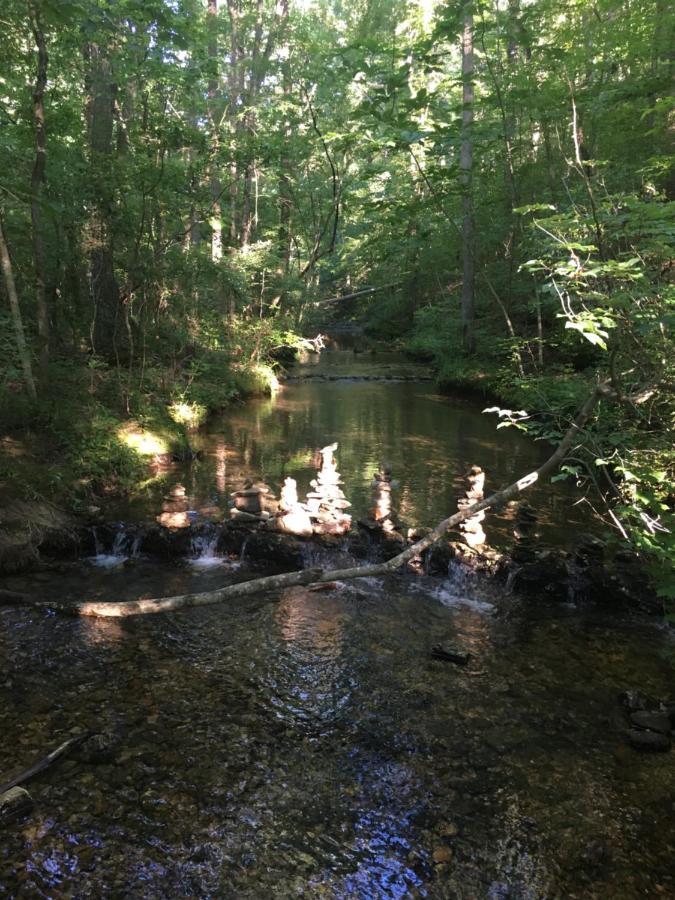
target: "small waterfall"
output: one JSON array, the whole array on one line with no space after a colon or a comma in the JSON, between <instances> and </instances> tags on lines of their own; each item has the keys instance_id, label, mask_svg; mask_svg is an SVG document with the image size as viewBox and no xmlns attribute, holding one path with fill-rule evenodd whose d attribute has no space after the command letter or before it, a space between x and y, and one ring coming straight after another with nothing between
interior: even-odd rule
<instances>
[{"instance_id":1,"label":"small waterfall","mask_svg":"<svg viewBox=\"0 0 675 900\"><path fill-rule=\"evenodd\" d=\"M95 555L88 560L94 565L104 568L114 568L122 565L129 559L138 557L142 535L137 529L128 530L123 524L118 524L109 551L106 551L105 540L101 538L100 530L95 527L91 528L94 541Z\"/></svg>"},{"instance_id":2,"label":"small waterfall","mask_svg":"<svg viewBox=\"0 0 675 900\"><path fill-rule=\"evenodd\" d=\"M489 586L484 578L467 566L461 563L451 561L448 567L448 575L439 586L431 585L424 579L424 584L415 585L415 588L435 597L444 605L450 607L467 606L478 612L484 613L491 612L494 608Z\"/></svg>"},{"instance_id":3,"label":"small waterfall","mask_svg":"<svg viewBox=\"0 0 675 900\"><path fill-rule=\"evenodd\" d=\"M239 560L239 565L243 564L246 550L249 538L247 534L242 543Z\"/></svg>"},{"instance_id":4,"label":"small waterfall","mask_svg":"<svg viewBox=\"0 0 675 900\"><path fill-rule=\"evenodd\" d=\"M225 561L223 556L217 553L217 547L220 534L218 527L215 525L204 525L200 530L192 535L191 543L192 557L190 560L191 565L200 568L205 568L222 565Z\"/></svg>"}]
</instances>

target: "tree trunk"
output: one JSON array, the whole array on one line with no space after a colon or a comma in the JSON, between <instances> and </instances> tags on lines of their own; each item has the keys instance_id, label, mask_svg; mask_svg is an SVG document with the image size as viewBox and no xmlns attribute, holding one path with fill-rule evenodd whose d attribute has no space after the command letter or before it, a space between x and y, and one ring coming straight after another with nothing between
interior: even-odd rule
<instances>
[{"instance_id":1,"label":"tree trunk","mask_svg":"<svg viewBox=\"0 0 675 900\"><path fill-rule=\"evenodd\" d=\"M26 342L19 302L14 279L9 251L5 236L2 218L0 214L0 261L11 310L15 333L17 349L24 376L24 380L30 397L35 400L37 396L30 357Z\"/></svg>"},{"instance_id":2,"label":"tree trunk","mask_svg":"<svg viewBox=\"0 0 675 900\"><path fill-rule=\"evenodd\" d=\"M47 154L44 102L44 94L47 78L48 55L38 8L30 2L29 8L32 30L38 53L36 81L33 93L33 113L36 153L31 179L31 214L33 251L36 285L36 305L39 347L38 354L40 377L46 379L50 353L50 321L46 288L46 268L44 238L42 217L41 192L45 177Z\"/></svg>"},{"instance_id":3,"label":"tree trunk","mask_svg":"<svg viewBox=\"0 0 675 900\"><path fill-rule=\"evenodd\" d=\"M474 321L475 317L474 298L474 256L473 252L474 224L472 187L473 165L473 149L472 136L474 91L473 20L472 1L464 5L462 44L462 96L463 102L462 125L462 138L460 156L460 179L462 192L463 229L462 234L463 275L461 306L462 343L465 353L472 354L475 348Z\"/></svg>"},{"instance_id":4,"label":"tree trunk","mask_svg":"<svg viewBox=\"0 0 675 900\"><path fill-rule=\"evenodd\" d=\"M118 359L124 328L120 293L115 274L112 237L110 223L112 212L112 152L114 109L114 89L107 51L93 43L88 49L90 72L91 96L89 106L89 139L91 155L92 181L95 193L94 208L89 227L90 292L94 308L91 332L92 350L109 359Z\"/></svg>"},{"instance_id":5,"label":"tree trunk","mask_svg":"<svg viewBox=\"0 0 675 900\"><path fill-rule=\"evenodd\" d=\"M208 54L211 65L216 67L216 71L210 76L208 84L208 113L213 135L212 142L214 161L212 165L209 182L211 198L211 213L210 217L211 233L211 258L214 263L220 262L223 253L221 195L221 184L218 172L218 152L220 144L219 133L220 124L217 108L217 99L219 91L218 64L218 47L217 32L218 0L208 0L207 10L209 35L208 46Z\"/></svg>"}]
</instances>

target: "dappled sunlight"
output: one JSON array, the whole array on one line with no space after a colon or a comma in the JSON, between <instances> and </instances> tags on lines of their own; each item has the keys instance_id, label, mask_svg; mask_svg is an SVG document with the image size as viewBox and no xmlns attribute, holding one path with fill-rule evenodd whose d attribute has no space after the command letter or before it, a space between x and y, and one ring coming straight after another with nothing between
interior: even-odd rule
<instances>
[{"instance_id":1,"label":"dappled sunlight","mask_svg":"<svg viewBox=\"0 0 675 900\"><path fill-rule=\"evenodd\" d=\"M134 422L129 422L120 427L117 431L117 438L128 447L143 456L153 457L168 453L170 448L166 440L151 431L143 429Z\"/></svg>"}]
</instances>

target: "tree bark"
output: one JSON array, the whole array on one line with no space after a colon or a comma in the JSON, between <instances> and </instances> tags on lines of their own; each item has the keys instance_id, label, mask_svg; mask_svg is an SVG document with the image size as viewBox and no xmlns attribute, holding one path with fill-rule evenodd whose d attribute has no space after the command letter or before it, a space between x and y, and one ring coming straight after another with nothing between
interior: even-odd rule
<instances>
[{"instance_id":1,"label":"tree bark","mask_svg":"<svg viewBox=\"0 0 675 900\"><path fill-rule=\"evenodd\" d=\"M617 398L607 382L597 386L582 406L554 452L539 468L486 498L467 507L444 520L426 536L386 562L324 572L319 568L266 577L228 586L211 592L115 603L91 602L72 604L38 602L33 604L66 613L94 617L117 617L165 612L184 608L211 605L230 599L298 585L349 580L357 578L384 575L395 571L416 557L442 537L450 529L481 511L502 506L557 468L565 458L593 413L601 395Z\"/></svg>"},{"instance_id":2,"label":"tree bark","mask_svg":"<svg viewBox=\"0 0 675 900\"><path fill-rule=\"evenodd\" d=\"M472 193L473 165L473 110L474 94L473 15L472 0L464 4L462 43L462 97L463 101L462 124L462 138L460 156L460 178L462 193L463 230L462 235L463 274L461 308L462 343L465 353L472 354L475 349L474 321L475 317L474 296L474 256L473 252L474 230L473 198Z\"/></svg>"},{"instance_id":3,"label":"tree bark","mask_svg":"<svg viewBox=\"0 0 675 900\"><path fill-rule=\"evenodd\" d=\"M91 331L92 349L109 359L118 359L120 339L124 318L121 314L121 297L115 274L111 228L112 202L112 150L114 111L114 89L107 51L95 43L88 46L88 59L90 66L89 140L91 155L92 179L95 193L94 208L89 227L90 291L94 307Z\"/></svg>"},{"instance_id":4,"label":"tree bark","mask_svg":"<svg viewBox=\"0 0 675 900\"><path fill-rule=\"evenodd\" d=\"M46 380L50 353L50 320L46 288L46 268L41 199L41 192L45 177L47 153L44 100L44 94L47 78L48 57L45 40L38 8L31 1L29 8L32 30L38 53L36 81L33 93L33 113L36 153L31 179L31 214L33 251L36 285L36 304L38 335L38 356L40 377Z\"/></svg>"},{"instance_id":5,"label":"tree bark","mask_svg":"<svg viewBox=\"0 0 675 900\"><path fill-rule=\"evenodd\" d=\"M217 32L218 0L208 0L207 8L209 33L208 46L208 54L211 65L216 67L216 71L210 76L208 84L208 113L213 135L212 145L214 160L211 169L209 181L211 200L211 213L210 217L211 233L211 258L214 263L220 262L223 252L221 194L221 184L218 172L218 152L220 143L219 132L220 122L215 108L219 90L218 65L218 47Z\"/></svg>"},{"instance_id":6,"label":"tree bark","mask_svg":"<svg viewBox=\"0 0 675 900\"><path fill-rule=\"evenodd\" d=\"M23 370L26 387L31 398L35 401L37 397L30 356L26 342L18 296L16 289L8 246L6 241L2 218L0 214L0 261L11 310L19 359Z\"/></svg>"}]
</instances>

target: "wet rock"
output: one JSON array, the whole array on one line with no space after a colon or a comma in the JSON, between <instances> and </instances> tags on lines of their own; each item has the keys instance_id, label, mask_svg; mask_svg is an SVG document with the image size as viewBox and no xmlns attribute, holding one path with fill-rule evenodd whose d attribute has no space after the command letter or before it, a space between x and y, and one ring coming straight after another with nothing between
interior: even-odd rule
<instances>
[{"instance_id":1,"label":"wet rock","mask_svg":"<svg viewBox=\"0 0 675 900\"><path fill-rule=\"evenodd\" d=\"M446 576L448 573L449 564L456 558L456 552L453 546L445 542L439 542L424 552L424 564L425 570L428 574Z\"/></svg>"},{"instance_id":2,"label":"wet rock","mask_svg":"<svg viewBox=\"0 0 675 900\"><path fill-rule=\"evenodd\" d=\"M173 559L186 556L190 553L192 537L190 528L178 529L172 529L159 525L152 525L144 530L140 538L139 550L142 554L167 559Z\"/></svg>"},{"instance_id":3,"label":"wet rock","mask_svg":"<svg viewBox=\"0 0 675 900\"><path fill-rule=\"evenodd\" d=\"M106 763L111 761L115 758L117 749L117 739L115 735L105 732L92 735L80 745L75 754L80 761L86 763L95 764Z\"/></svg>"},{"instance_id":4,"label":"wet rock","mask_svg":"<svg viewBox=\"0 0 675 900\"><path fill-rule=\"evenodd\" d=\"M432 855L433 860L435 864L446 864L452 861L453 856L453 852L451 848L446 846L440 846L435 848L434 849Z\"/></svg>"},{"instance_id":5,"label":"wet rock","mask_svg":"<svg viewBox=\"0 0 675 900\"><path fill-rule=\"evenodd\" d=\"M539 554L533 562L526 563L512 570L512 586L517 590L530 595L534 594L556 600L565 601L569 598L569 572L566 559L560 554L546 551Z\"/></svg>"},{"instance_id":6,"label":"wet rock","mask_svg":"<svg viewBox=\"0 0 675 900\"><path fill-rule=\"evenodd\" d=\"M640 710L630 714L630 721L633 726L639 729L669 735L671 731L671 724L669 716L664 712L653 712L645 710Z\"/></svg>"},{"instance_id":7,"label":"wet rock","mask_svg":"<svg viewBox=\"0 0 675 900\"><path fill-rule=\"evenodd\" d=\"M665 752L669 750L671 746L671 739L669 734L663 734L651 731L643 731L632 727L627 733L627 737L630 744L634 749L647 752Z\"/></svg>"},{"instance_id":8,"label":"wet rock","mask_svg":"<svg viewBox=\"0 0 675 900\"><path fill-rule=\"evenodd\" d=\"M300 569L303 565L302 543L293 536L264 531L255 531L250 534L246 547L246 554L248 558L262 561L285 568Z\"/></svg>"},{"instance_id":9,"label":"wet rock","mask_svg":"<svg viewBox=\"0 0 675 900\"><path fill-rule=\"evenodd\" d=\"M443 661L451 662L458 665L465 666L470 661L471 655L462 649L451 644L437 644L432 647L431 656L435 659Z\"/></svg>"},{"instance_id":10,"label":"wet rock","mask_svg":"<svg viewBox=\"0 0 675 900\"><path fill-rule=\"evenodd\" d=\"M16 786L10 789L0 795L0 823L3 823L11 819L25 815L33 808L33 801L31 795L24 788Z\"/></svg>"},{"instance_id":11,"label":"wet rock","mask_svg":"<svg viewBox=\"0 0 675 900\"><path fill-rule=\"evenodd\" d=\"M633 688L629 688L621 693L618 698L621 706L629 712L645 710L653 705L647 696L637 689Z\"/></svg>"},{"instance_id":12,"label":"wet rock","mask_svg":"<svg viewBox=\"0 0 675 900\"><path fill-rule=\"evenodd\" d=\"M442 823L436 830L439 836L450 839L456 837L459 833L459 828L457 824L453 822L448 822L446 823Z\"/></svg>"}]
</instances>

